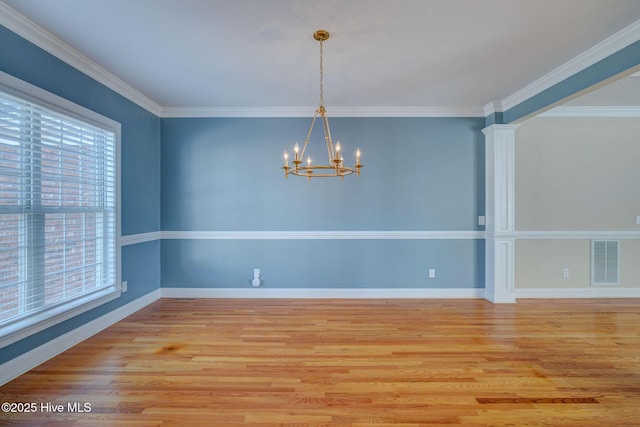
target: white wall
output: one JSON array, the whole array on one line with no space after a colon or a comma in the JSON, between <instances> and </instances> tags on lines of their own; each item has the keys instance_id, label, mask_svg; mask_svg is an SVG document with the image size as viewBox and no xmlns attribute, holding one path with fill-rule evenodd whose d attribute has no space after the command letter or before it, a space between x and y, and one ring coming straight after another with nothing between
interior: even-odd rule
<instances>
[{"instance_id":1,"label":"white wall","mask_svg":"<svg viewBox=\"0 0 640 427\"><path fill-rule=\"evenodd\" d=\"M603 232L612 232L627 238L621 241L620 254L620 287L640 287L640 241L638 237L640 226L635 223L636 216L640 214L640 118L593 118L537 117L524 122L516 133L516 210L516 231L521 232L543 232L553 238L543 239L517 238L516 249L515 287L520 288L592 288L590 274L590 248L589 232L595 236ZM562 233L567 232L580 232L580 238L562 238ZM569 268L569 278L563 277L563 268Z\"/></svg>"}]
</instances>

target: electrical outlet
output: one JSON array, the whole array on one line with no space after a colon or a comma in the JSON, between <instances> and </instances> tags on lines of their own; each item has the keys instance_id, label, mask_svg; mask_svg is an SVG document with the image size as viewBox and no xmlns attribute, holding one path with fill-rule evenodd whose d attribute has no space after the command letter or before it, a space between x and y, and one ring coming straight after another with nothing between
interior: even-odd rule
<instances>
[{"instance_id":1,"label":"electrical outlet","mask_svg":"<svg viewBox=\"0 0 640 427\"><path fill-rule=\"evenodd\" d=\"M640 225L640 215L638 216L636 216L636 224L639 225Z\"/></svg>"},{"instance_id":2,"label":"electrical outlet","mask_svg":"<svg viewBox=\"0 0 640 427\"><path fill-rule=\"evenodd\" d=\"M567 267L563 268L562 272L563 276L563 278L569 278L570 274L570 272L569 268L565 268Z\"/></svg>"},{"instance_id":3,"label":"electrical outlet","mask_svg":"<svg viewBox=\"0 0 640 427\"><path fill-rule=\"evenodd\" d=\"M486 225L486 221L485 216L478 216L478 225L480 226L484 226Z\"/></svg>"},{"instance_id":4,"label":"electrical outlet","mask_svg":"<svg viewBox=\"0 0 640 427\"><path fill-rule=\"evenodd\" d=\"M128 288L128 283L127 281L123 281L121 285L121 292L123 293L127 292Z\"/></svg>"},{"instance_id":5,"label":"electrical outlet","mask_svg":"<svg viewBox=\"0 0 640 427\"><path fill-rule=\"evenodd\" d=\"M428 276L431 280L432 279L436 277L436 273L435 269L429 269L428 272Z\"/></svg>"}]
</instances>

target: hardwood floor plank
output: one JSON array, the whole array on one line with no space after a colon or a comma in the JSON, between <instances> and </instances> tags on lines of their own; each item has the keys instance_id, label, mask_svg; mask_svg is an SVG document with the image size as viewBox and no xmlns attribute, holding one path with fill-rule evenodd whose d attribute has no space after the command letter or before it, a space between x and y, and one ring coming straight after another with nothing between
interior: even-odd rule
<instances>
[{"instance_id":1,"label":"hardwood floor plank","mask_svg":"<svg viewBox=\"0 0 640 427\"><path fill-rule=\"evenodd\" d=\"M162 299L1 387L1 401L62 404L66 410L54 413L43 410L30 414L0 413L0 425L251 426L409 426L444 425L487 426L640 426L640 300L521 300L516 304L496 305L480 300L250 300ZM77 414L67 409L67 404L89 402L92 411Z\"/></svg>"}]
</instances>

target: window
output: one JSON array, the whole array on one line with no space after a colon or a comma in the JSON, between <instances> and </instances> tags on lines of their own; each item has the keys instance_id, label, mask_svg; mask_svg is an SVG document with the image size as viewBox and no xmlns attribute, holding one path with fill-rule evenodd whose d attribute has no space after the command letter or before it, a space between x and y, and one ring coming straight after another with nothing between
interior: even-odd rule
<instances>
[{"instance_id":1,"label":"window","mask_svg":"<svg viewBox=\"0 0 640 427\"><path fill-rule=\"evenodd\" d=\"M5 345L94 307L119 295L118 200L118 154L119 124L4 74L0 80L0 344Z\"/></svg>"}]
</instances>

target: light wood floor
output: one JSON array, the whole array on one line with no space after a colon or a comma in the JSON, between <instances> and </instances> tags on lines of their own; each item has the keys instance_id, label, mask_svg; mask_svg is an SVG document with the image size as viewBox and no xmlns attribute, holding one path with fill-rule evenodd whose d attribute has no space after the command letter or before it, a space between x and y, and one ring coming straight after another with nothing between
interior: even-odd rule
<instances>
[{"instance_id":1,"label":"light wood floor","mask_svg":"<svg viewBox=\"0 0 640 427\"><path fill-rule=\"evenodd\" d=\"M389 426L456 425L493 426L640 426L640 300L520 300L517 304L495 305L483 300L198 300L162 299L0 388L2 402L48 402L65 405L65 413L0 414L0 424L59 425L87 425L272 426L281 425ZM67 404L90 402L91 412L69 414Z\"/></svg>"}]
</instances>

